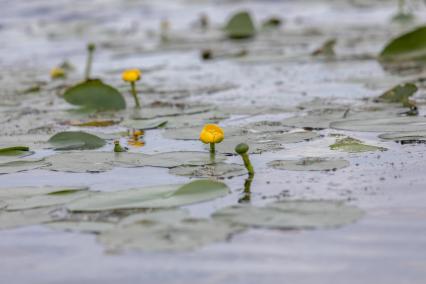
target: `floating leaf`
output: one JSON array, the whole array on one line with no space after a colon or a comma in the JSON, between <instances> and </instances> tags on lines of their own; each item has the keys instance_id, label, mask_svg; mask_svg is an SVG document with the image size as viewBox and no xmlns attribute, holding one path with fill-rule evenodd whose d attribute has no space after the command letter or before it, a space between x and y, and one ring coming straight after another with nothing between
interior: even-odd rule
<instances>
[{"instance_id":1,"label":"floating leaf","mask_svg":"<svg viewBox=\"0 0 426 284\"><path fill-rule=\"evenodd\" d=\"M119 121L111 120L90 120L92 121L78 122L72 121L68 123L69 125L81 127L106 127L114 125L119 123Z\"/></svg>"},{"instance_id":2,"label":"floating leaf","mask_svg":"<svg viewBox=\"0 0 426 284\"><path fill-rule=\"evenodd\" d=\"M216 163L211 165L191 166L181 166L170 169L169 173L176 175L203 178L215 177L228 178L247 174L247 170L243 166L236 164Z\"/></svg>"},{"instance_id":3,"label":"floating leaf","mask_svg":"<svg viewBox=\"0 0 426 284\"><path fill-rule=\"evenodd\" d=\"M172 208L170 209L164 209L146 212L134 214L128 216L120 220L118 225L122 227L139 223L152 222L159 222L167 224L174 224L186 219L190 218L190 214L188 210L183 209L179 208Z\"/></svg>"},{"instance_id":4,"label":"floating leaf","mask_svg":"<svg viewBox=\"0 0 426 284\"><path fill-rule=\"evenodd\" d=\"M0 163L0 174L6 174L18 172L31 170L36 169L50 165L43 159L34 159L32 160L17 160L4 163Z\"/></svg>"},{"instance_id":5,"label":"floating leaf","mask_svg":"<svg viewBox=\"0 0 426 284\"><path fill-rule=\"evenodd\" d=\"M46 168L47 169L55 171L74 172L82 173L86 172L90 172L94 173L107 171L113 168L112 162L113 162L115 153L99 152L88 152L84 153L80 152L73 152L69 153L63 153L47 157L46 160L49 164Z\"/></svg>"},{"instance_id":6,"label":"floating leaf","mask_svg":"<svg viewBox=\"0 0 426 284\"><path fill-rule=\"evenodd\" d=\"M30 155L34 152L32 152L29 151L29 147L25 146L12 146L10 147L0 148L0 156L18 156L20 157Z\"/></svg>"},{"instance_id":7,"label":"floating leaf","mask_svg":"<svg viewBox=\"0 0 426 284\"><path fill-rule=\"evenodd\" d=\"M59 219L59 217L55 217L52 213L52 208L40 208L36 209L7 212L9 211L0 211L0 229L9 229L13 228L40 224Z\"/></svg>"},{"instance_id":8,"label":"floating leaf","mask_svg":"<svg viewBox=\"0 0 426 284\"><path fill-rule=\"evenodd\" d=\"M109 85L105 84L100 80L89 80L78 84L66 90L64 94L64 99L69 103L91 109L100 110L116 110L125 109L126 105L123 97L119 91L113 87Z\"/></svg>"},{"instance_id":9,"label":"floating leaf","mask_svg":"<svg viewBox=\"0 0 426 284\"><path fill-rule=\"evenodd\" d=\"M385 47L380 54L380 59L386 61L401 61L422 60L426 59L426 26L423 26L404 34L390 41Z\"/></svg>"},{"instance_id":10,"label":"floating leaf","mask_svg":"<svg viewBox=\"0 0 426 284\"><path fill-rule=\"evenodd\" d=\"M349 137L344 137L346 138L339 139L333 144L329 146L331 150L338 150L351 153L367 152L374 151L383 151L387 149L385 148L363 144L360 140Z\"/></svg>"},{"instance_id":11,"label":"floating leaf","mask_svg":"<svg viewBox=\"0 0 426 284\"><path fill-rule=\"evenodd\" d=\"M327 171L341 169L349 166L349 162L345 160L341 159L332 159L318 158L308 157L310 158L305 158L298 160L276 160L268 163L268 166L277 169L281 170L300 171Z\"/></svg>"},{"instance_id":12,"label":"floating leaf","mask_svg":"<svg viewBox=\"0 0 426 284\"><path fill-rule=\"evenodd\" d=\"M6 200L6 210L9 211L23 210L27 209L31 209L61 205L72 201L82 197L88 196L90 193L86 191L77 190L79 191L67 191L67 193L57 194L35 195L35 196L20 198L10 199Z\"/></svg>"},{"instance_id":13,"label":"floating leaf","mask_svg":"<svg viewBox=\"0 0 426 284\"><path fill-rule=\"evenodd\" d=\"M50 222L45 224L44 225L50 228L58 230L75 232L94 233L99 233L114 229L116 225L112 223L105 222L87 221L58 221L54 222Z\"/></svg>"},{"instance_id":14,"label":"floating leaf","mask_svg":"<svg viewBox=\"0 0 426 284\"><path fill-rule=\"evenodd\" d=\"M229 189L224 183L208 180L197 180L184 185L169 185L127 190L116 192L100 193L84 198L75 201L68 204L67 208L72 211L97 211L127 209L142 208L166 208L179 206L202 202L224 196L229 193Z\"/></svg>"},{"instance_id":15,"label":"floating leaf","mask_svg":"<svg viewBox=\"0 0 426 284\"><path fill-rule=\"evenodd\" d=\"M150 222L140 223L107 231L99 235L98 240L111 251L130 249L134 249L146 251L181 251L194 249L215 242L226 241L231 235L242 231L243 227L228 224L223 222L219 222L203 219L185 219L175 224L155 222Z\"/></svg>"},{"instance_id":16,"label":"floating leaf","mask_svg":"<svg viewBox=\"0 0 426 284\"><path fill-rule=\"evenodd\" d=\"M65 192L72 192L83 191L89 189L86 187L68 187L70 188L62 187L56 187L47 186L43 187L17 187L13 188L9 187L0 189L0 200L8 199L28 197L38 195L44 195L51 194L51 195L64 193Z\"/></svg>"},{"instance_id":17,"label":"floating leaf","mask_svg":"<svg viewBox=\"0 0 426 284\"><path fill-rule=\"evenodd\" d=\"M61 132L56 134L47 141L54 146L56 150L79 150L94 149L102 147L106 144L105 140L95 135L80 131L69 131L65 132Z\"/></svg>"},{"instance_id":18,"label":"floating leaf","mask_svg":"<svg viewBox=\"0 0 426 284\"><path fill-rule=\"evenodd\" d=\"M406 84L401 84L396 86L382 94L377 100L392 103L405 103L408 99L408 98L412 96L416 93L418 89L416 85L412 83L404 83Z\"/></svg>"},{"instance_id":19,"label":"floating leaf","mask_svg":"<svg viewBox=\"0 0 426 284\"><path fill-rule=\"evenodd\" d=\"M147 130L165 127L168 121L163 119L154 119L152 120L128 120L123 122L122 125L126 127L136 129L143 130Z\"/></svg>"},{"instance_id":20,"label":"floating leaf","mask_svg":"<svg viewBox=\"0 0 426 284\"><path fill-rule=\"evenodd\" d=\"M425 142L426 140L426 131L417 131L407 132L403 131L405 132L394 132L381 134L378 136L380 139L397 141L400 142L408 143L413 142Z\"/></svg>"},{"instance_id":21,"label":"floating leaf","mask_svg":"<svg viewBox=\"0 0 426 284\"><path fill-rule=\"evenodd\" d=\"M279 229L315 229L332 228L352 223L363 216L363 211L354 206L346 205L342 202L338 201L316 200L296 200L292 201L281 201L268 204L264 207L256 207L249 205L240 205L223 208L214 213L212 217L216 220L227 222L237 225Z\"/></svg>"},{"instance_id":22,"label":"floating leaf","mask_svg":"<svg viewBox=\"0 0 426 284\"><path fill-rule=\"evenodd\" d=\"M365 119L352 120L336 121L331 123L330 126L331 128L343 130L363 132L388 132L411 131L426 131L426 117L411 117L395 117L381 118L373 119L375 118Z\"/></svg>"},{"instance_id":23,"label":"floating leaf","mask_svg":"<svg viewBox=\"0 0 426 284\"><path fill-rule=\"evenodd\" d=\"M243 11L243 12L236 13L236 14L232 16L225 27L225 31L228 37L233 39L237 39L248 38L253 37L256 33L254 25L250 15L248 12Z\"/></svg>"},{"instance_id":24,"label":"floating leaf","mask_svg":"<svg viewBox=\"0 0 426 284\"><path fill-rule=\"evenodd\" d=\"M178 151L176 152L167 152L156 154L150 155L146 155L127 153L121 153L116 155L114 163L115 165L124 167L127 166L133 167L138 166L145 166L160 167L171 168L183 165L190 165L194 166L210 164L222 161L227 158L219 154L215 156L215 161L212 161L209 152L183 151Z\"/></svg>"},{"instance_id":25,"label":"floating leaf","mask_svg":"<svg viewBox=\"0 0 426 284\"><path fill-rule=\"evenodd\" d=\"M157 118L162 117L173 117L177 116L188 115L199 114L207 112L213 108L210 106L198 105L200 106L188 106L180 107L168 106L156 107L144 108L140 110L135 110L132 115L131 118L135 120L141 120Z\"/></svg>"}]
</instances>

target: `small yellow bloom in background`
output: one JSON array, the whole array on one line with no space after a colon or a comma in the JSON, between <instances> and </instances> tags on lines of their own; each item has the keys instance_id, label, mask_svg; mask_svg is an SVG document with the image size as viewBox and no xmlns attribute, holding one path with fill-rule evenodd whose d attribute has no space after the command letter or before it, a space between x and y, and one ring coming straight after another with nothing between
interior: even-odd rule
<instances>
[{"instance_id":1,"label":"small yellow bloom in background","mask_svg":"<svg viewBox=\"0 0 426 284\"><path fill-rule=\"evenodd\" d=\"M122 79L127 82L134 82L140 80L141 76L141 71L138 69L127 69L129 70L125 70L122 74Z\"/></svg>"},{"instance_id":2,"label":"small yellow bloom in background","mask_svg":"<svg viewBox=\"0 0 426 284\"><path fill-rule=\"evenodd\" d=\"M206 124L203 128L200 134L200 139L202 142L207 144L210 143L210 144L219 143L224 139L224 132L222 128L215 124Z\"/></svg>"},{"instance_id":3,"label":"small yellow bloom in background","mask_svg":"<svg viewBox=\"0 0 426 284\"><path fill-rule=\"evenodd\" d=\"M66 71L62 68L58 67L54 67L56 68L51 69L50 73L50 77L53 79L61 79L66 77Z\"/></svg>"},{"instance_id":4,"label":"small yellow bloom in background","mask_svg":"<svg viewBox=\"0 0 426 284\"><path fill-rule=\"evenodd\" d=\"M133 130L132 134L131 132L131 136L128 140L128 144L136 147L140 147L145 145L144 141L142 141L141 142L140 137L144 135L144 131L138 130Z\"/></svg>"}]
</instances>

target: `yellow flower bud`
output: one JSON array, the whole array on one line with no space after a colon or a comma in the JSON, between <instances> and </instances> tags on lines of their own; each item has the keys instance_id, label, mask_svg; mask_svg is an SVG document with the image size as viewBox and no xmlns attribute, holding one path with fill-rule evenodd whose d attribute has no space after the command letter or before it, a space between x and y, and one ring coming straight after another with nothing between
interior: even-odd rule
<instances>
[{"instance_id":1,"label":"yellow flower bud","mask_svg":"<svg viewBox=\"0 0 426 284\"><path fill-rule=\"evenodd\" d=\"M62 68L56 67L54 68L50 71L50 75L52 79L66 78L64 77L66 77L66 73L64 69Z\"/></svg>"},{"instance_id":2,"label":"yellow flower bud","mask_svg":"<svg viewBox=\"0 0 426 284\"><path fill-rule=\"evenodd\" d=\"M141 76L141 71L138 69L127 69L129 70L125 70L122 74L122 79L127 82L134 82L140 80Z\"/></svg>"},{"instance_id":3,"label":"yellow flower bud","mask_svg":"<svg viewBox=\"0 0 426 284\"><path fill-rule=\"evenodd\" d=\"M217 125L213 124L206 124L202 130L200 134L200 140L204 143L220 143L224 138L224 132L222 128Z\"/></svg>"}]
</instances>

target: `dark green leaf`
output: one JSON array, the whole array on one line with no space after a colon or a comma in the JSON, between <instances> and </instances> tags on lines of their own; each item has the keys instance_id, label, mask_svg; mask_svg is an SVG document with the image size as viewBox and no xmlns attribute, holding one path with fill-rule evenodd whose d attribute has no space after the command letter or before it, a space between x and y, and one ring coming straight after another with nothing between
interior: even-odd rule
<instances>
[{"instance_id":1,"label":"dark green leaf","mask_svg":"<svg viewBox=\"0 0 426 284\"><path fill-rule=\"evenodd\" d=\"M388 43L380 54L380 59L387 61L402 61L411 60L426 59L426 26L423 26L404 34L392 40Z\"/></svg>"},{"instance_id":2,"label":"dark green leaf","mask_svg":"<svg viewBox=\"0 0 426 284\"><path fill-rule=\"evenodd\" d=\"M66 90L64 95L64 99L68 102L72 104L81 106L92 109L101 110L115 110L124 109L126 106L124 98L118 90L111 86L103 83L101 80L90 80L80 83Z\"/></svg>"},{"instance_id":3,"label":"dark green leaf","mask_svg":"<svg viewBox=\"0 0 426 284\"><path fill-rule=\"evenodd\" d=\"M232 17L227 24L225 28L225 31L228 37L234 39L249 38L254 36L256 32L255 29L253 22L249 13L247 12L240 12L236 14L232 16Z\"/></svg>"},{"instance_id":4,"label":"dark green leaf","mask_svg":"<svg viewBox=\"0 0 426 284\"><path fill-rule=\"evenodd\" d=\"M94 149L102 147L106 144L105 140L95 135L79 131L72 131L68 132L61 132L56 134L47 141L54 146L56 150L77 150Z\"/></svg>"}]
</instances>

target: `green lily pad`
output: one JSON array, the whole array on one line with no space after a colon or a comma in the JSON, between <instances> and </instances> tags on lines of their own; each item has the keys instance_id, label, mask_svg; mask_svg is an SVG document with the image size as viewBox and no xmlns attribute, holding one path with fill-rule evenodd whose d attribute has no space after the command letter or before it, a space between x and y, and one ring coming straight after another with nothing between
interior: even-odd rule
<instances>
[{"instance_id":1,"label":"green lily pad","mask_svg":"<svg viewBox=\"0 0 426 284\"><path fill-rule=\"evenodd\" d=\"M390 41L384 48L380 54L380 59L386 61L400 61L423 60L426 58L426 26L421 26Z\"/></svg>"},{"instance_id":2,"label":"green lily pad","mask_svg":"<svg viewBox=\"0 0 426 284\"><path fill-rule=\"evenodd\" d=\"M405 103L408 99L408 98L412 96L416 93L418 89L416 85L412 83L408 83L404 84L401 84L396 86L382 94L377 100L392 103Z\"/></svg>"},{"instance_id":3,"label":"green lily pad","mask_svg":"<svg viewBox=\"0 0 426 284\"><path fill-rule=\"evenodd\" d=\"M351 153L369 152L372 151L384 151L387 149L386 148L369 145L363 144L360 140L349 137L344 137L346 138L339 139L333 144L329 146L331 150L338 150Z\"/></svg>"},{"instance_id":4,"label":"green lily pad","mask_svg":"<svg viewBox=\"0 0 426 284\"><path fill-rule=\"evenodd\" d=\"M258 227L276 229L318 229L333 228L352 223L359 219L363 216L363 211L354 206L346 205L342 202L338 201L316 200L295 200L293 201L281 201L268 204L264 207L257 207L249 205L240 205L228 207L218 210L212 215L213 219L237 225Z\"/></svg>"},{"instance_id":5,"label":"green lily pad","mask_svg":"<svg viewBox=\"0 0 426 284\"><path fill-rule=\"evenodd\" d=\"M277 169L281 170L300 171L328 171L340 169L350 166L349 162L343 159L330 159L309 157L298 160L276 160L268 163L268 166Z\"/></svg>"},{"instance_id":6,"label":"green lily pad","mask_svg":"<svg viewBox=\"0 0 426 284\"><path fill-rule=\"evenodd\" d=\"M64 94L64 99L69 103L91 109L100 110L118 110L126 108L126 104L124 99L120 92L112 86L105 84L100 80L89 80L78 84L66 90Z\"/></svg>"},{"instance_id":7,"label":"green lily pad","mask_svg":"<svg viewBox=\"0 0 426 284\"><path fill-rule=\"evenodd\" d=\"M256 33L256 31L251 17L249 13L244 11L234 14L228 22L224 29L226 34L229 38L236 39L240 39L253 37Z\"/></svg>"},{"instance_id":8,"label":"green lily pad","mask_svg":"<svg viewBox=\"0 0 426 284\"><path fill-rule=\"evenodd\" d=\"M80 131L68 131L62 132L56 134L47 141L54 146L56 150L79 150L96 149L101 147L107 144L105 140L95 135Z\"/></svg>"},{"instance_id":9,"label":"green lily pad","mask_svg":"<svg viewBox=\"0 0 426 284\"><path fill-rule=\"evenodd\" d=\"M0 156L16 156L21 157L33 154L34 152L29 151L29 147L25 146L10 146L12 147L8 147L0 148Z\"/></svg>"},{"instance_id":10,"label":"green lily pad","mask_svg":"<svg viewBox=\"0 0 426 284\"><path fill-rule=\"evenodd\" d=\"M400 117L376 118L351 120L337 121L331 123L330 126L331 128L343 130L363 132L385 132L420 131L426 131L426 117L411 117Z\"/></svg>"},{"instance_id":11,"label":"green lily pad","mask_svg":"<svg viewBox=\"0 0 426 284\"><path fill-rule=\"evenodd\" d=\"M229 189L224 183L208 180L197 180L184 185L169 185L127 190L116 192L100 193L84 198L82 198L68 204L67 207L70 211L98 211L143 208L168 208L202 202L224 196L229 193Z\"/></svg>"},{"instance_id":12,"label":"green lily pad","mask_svg":"<svg viewBox=\"0 0 426 284\"><path fill-rule=\"evenodd\" d=\"M133 250L152 251L180 251L196 249L214 242L226 241L234 234L242 231L243 227L232 225L226 223L203 219L185 219L173 224L157 222L148 222L140 223L107 231L98 235L98 241L104 245L110 251L119 251L129 249Z\"/></svg>"},{"instance_id":13,"label":"green lily pad","mask_svg":"<svg viewBox=\"0 0 426 284\"><path fill-rule=\"evenodd\" d=\"M242 175L247 174L247 170L241 165L236 164L218 163L209 165L193 166L181 166L170 169L168 172L175 175L202 178L206 178L215 177L228 178Z\"/></svg>"}]
</instances>

